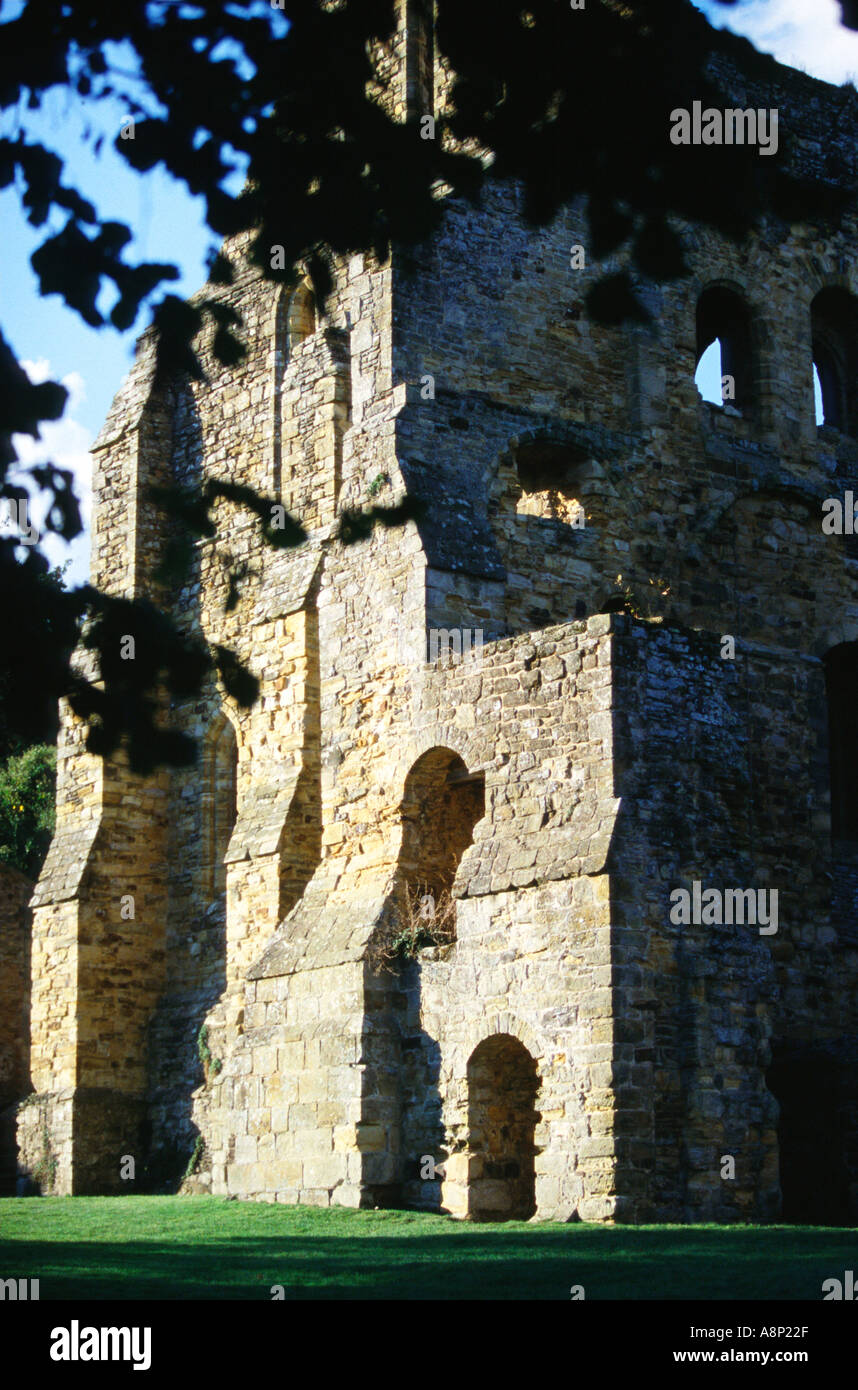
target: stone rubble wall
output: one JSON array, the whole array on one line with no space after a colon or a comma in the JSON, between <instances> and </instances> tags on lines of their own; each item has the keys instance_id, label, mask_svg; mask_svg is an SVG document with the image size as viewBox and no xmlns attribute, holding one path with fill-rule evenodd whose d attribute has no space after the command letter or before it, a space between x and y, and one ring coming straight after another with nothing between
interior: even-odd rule
<instances>
[{"instance_id":1,"label":"stone rubble wall","mask_svg":"<svg viewBox=\"0 0 858 1390\"><path fill-rule=\"evenodd\" d=\"M855 1036L857 1021L858 950L832 926L832 850L828 817L824 684L820 659L740 642L735 661L722 659L719 636L615 619L615 748L622 804L611 855L611 913L617 1043L614 1061L628 1212L634 1219L760 1220L778 1215L778 1103L769 1082L773 1043L806 1039L836 1043ZM752 888L778 892L778 930L768 936L749 925L675 925L670 918L670 892L698 879L705 888ZM736 1181L720 1177L724 1154L736 1158Z\"/></svg>"},{"instance_id":2,"label":"stone rubble wall","mask_svg":"<svg viewBox=\"0 0 858 1390\"><path fill-rule=\"evenodd\" d=\"M777 1105L767 1079L775 1051L819 1044L847 1070L855 1034L855 947L833 902L822 657L833 645L858 638L858 572L852 550L819 528L822 499L858 485L858 446L842 433L814 427L809 303L825 284L858 290L850 255L857 228L763 226L742 248L701 227L682 227L694 273L673 286L639 285L655 323L622 332L590 323L583 297L610 265L570 267L570 248L587 243L582 209L573 204L544 229L526 226L516 186L494 183L477 209L450 200L432 243L379 264L361 254L337 260L332 293L303 342L286 339L287 293L261 280L236 240L234 285L205 288L237 308L248 355L234 368L217 363L202 335L203 382L158 382L149 334L95 444L92 581L114 595L154 597L189 635L230 648L261 681L255 706L240 711L216 681L169 713L201 748L197 766L143 778L85 753L81 723L62 710L55 838L33 899L32 1096L18 1123L23 1167L55 1192L119 1191L122 1155L138 1157L142 1183L286 1201L359 1205L403 1201L471 1215L474 1183L491 1204L505 1189L474 1141L473 1056L495 1039L494 1060L527 1054L539 1080L533 1159L537 1215L557 1219L758 1219L777 1213ZM456 941L392 970L377 968L403 892L404 798L415 763L432 750L450 750L485 787L485 812L455 874ZM217 538L198 543L189 576L169 592L155 575L171 530L146 493L150 483L244 483L287 507L308 532L299 549L266 548L251 517L228 499L216 504ZM703 403L695 387L697 296L712 282L733 286L753 312L755 404L743 413ZM782 927L773 939L670 925L666 894L695 877L782 887ZM737 101L782 106L799 166L815 165L836 92L771 66L769 84L736 77ZM451 75L434 67L424 6L408 5L411 18L377 60L397 73L394 112L408 120L444 105ZM235 733L237 805L221 894L212 879L214 767L225 720ZM408 494L428 504L420 518L349 545L337 534L343 512L395 504ZM429 631L479 629L481 658L428 665ZM559 458L570 471L563 507L527 471ZM620 598L619 575L643 624L604 612ZM719 1178L721 1153L742 1156L735 1186ZM585 527L570 525L570 499L584 506ZM723 635L736 637L736 660L721 659ZM427 1154L441 1171L420 1176Z\"/></svg>"},{"instance_id":3,"label":"stone rubble wall","mask_svg":"<svg viewBox=\"0 0 858 1390\"><path fill-rule=\"evenodd\" d=\"M616 807L610 792L609 722L603 717L608 675L597 670L598 637L582 631L505 641L484 651L481 666L412 672L411 690L401 687L401 736L367 743L358 724L352 751L341 735L335 781L341 807L350 807L359 786L362 820L344 827L345 833L250 975L238 1050L225 1058L208 1119L217 1111L225 1131L205 1135L215 1164L214 1189L284 1200L355 1202L363 1187L382 1197L402 1184L399 1144L400 1100L394 1076L400 1032L385 1015L391 1000L391 982L365 974L364 956L390 902L403 832L396 810L410 768L424 750L443 746L459 752L468 768L486 767L486 813L460 866L457 885L465 925L478 896L539 883L603 868ZM537 930L553 943L543 972L556 986L535 1010L538 1019L561 1008L565 984L598 1007L607 1000L608 966L597 957L609 935L604 900L588 878L573 891L597 962L571 952L560 976L556 965L569 910L569 891L544 895ZM595 1026L582 1006L582 1034L568 1021L552 1027L551 1041L569 1050ZM475 988L469 963L468 1026L491 1034L485 1003ZM273 1155L287 1158L296 1182L271 1186ZM507 991L498 977L490 992L494 1005ZM294 1060L286 1071L279 1047L285 1041ZM592 621L596 633L609 630L608 618ZM534 1016L534 1004L520 1004L523 1019ZM558 1063L558 1089L570 1078ZM584 958L590 990L579 971ZM388 835L373 851L382 826Z\"/></svg>"},{"instance_id":4,"label":"stone rubble wall","mask_svg":"<svg viewBox=\"0 0 858 1390\"><path fill-rule=\"evenodd\" d=\"M15 1112L17 1104L30 1091L30 1027L30 959L32 920L29 904L34 886L26 876L11 866L0 863L0 1195L11 1195L15 1193L16 1157Z\"/></svg>"}]
</instances>

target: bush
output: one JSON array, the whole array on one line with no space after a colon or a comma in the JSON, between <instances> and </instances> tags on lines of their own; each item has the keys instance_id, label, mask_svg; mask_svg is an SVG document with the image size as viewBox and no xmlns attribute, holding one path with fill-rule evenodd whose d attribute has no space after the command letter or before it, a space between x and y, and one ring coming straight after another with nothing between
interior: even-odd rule
<instances>
[{"instance_id":1,"label":"bush","mask_svg":"<svg viewBox=\"0 0 858 1390\"><path fill-rule=\"evenodd\" d=\"M444 948L452 945L456 938L456 903L449 888L437 888L425 883L418 885L400 885L395 913L392 921L374 935L368 949L367 958L373 970L395 973L399 964L416 959L421 950L428 947Z\"/></svg>"},{"instance_id":2,"label":"bush","mask_svg":"<svg viewBox=\"0 0 858 1390\"><path fill-rule=\"evenodd\" d=\"M56 750L48 745L35 745L18 756L10 757L0 771L0 861L16 868L33 880L37 878L45 858L53 834L55 817Z\"/></svg>"}]
</instances>

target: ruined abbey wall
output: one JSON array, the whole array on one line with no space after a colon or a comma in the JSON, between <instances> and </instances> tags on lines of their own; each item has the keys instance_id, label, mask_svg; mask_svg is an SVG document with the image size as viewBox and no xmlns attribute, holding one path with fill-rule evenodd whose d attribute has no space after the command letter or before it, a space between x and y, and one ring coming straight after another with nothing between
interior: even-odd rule
<instances>
[{"instance_id":1,"label":"ruined abbey wall","mask_svg":"<svg viewBox=\"0 0 858 1390\"><path fill-rule=\"evenodd\" d=\"M231 648L261 681L258 701L242 710L213 681L197 700L173 702L172 718L200 744L195 767L143 777L84 752L81 725L63 712L56 836L34 898L32 1098L19 1123L22 1166L33 1170L47 1144L55 1191L126 1191L122 1155L137 1156L138 1183L319 1205L403 1202L467 1215L630 1220L763 1219L784 1210L784 1153L796 1170L806 1153L801 1117L813 1113L832 1180L840 1212L856 1210L858 1170L853 1084L858 960L855 845L833 836L826 655L858 637L858 563L845 538L821 532L822 500L855 485L858 454L850 429L816 428L813 408L814 302L822 289L858 290L848 250L856 229L765 227L743 247L695 226L683 228L693 275L670 286L639 285L654 321L644 328L603 329L587 319L583 296L606 267L569 258L587 240L581 208L569 207L546 229L527 227L515 185L491 184L479 209L450 202L433 242L378 265L364 255L342 259L327 303L269 286L245 263L225 295L241 315L248 356L227 369L201 344L205 381L158 383L148 337L96 443L93 581L113 593L163 602L185 632ZM279 500L308 531L299 548L265 547L247 511L220 501L217 538L198 543L189 579L169 592L157 575L169 532L146 493L150 483L210 479L243 483ZM740 405L708 405L694 387L700 302L709 289L728 290L745 305L749 327ZM670 894L693 885L779 892L778 931L674 921ZM797 160L814 162L832 93L783 69L771 91L737 83L737 100L781 108ZM393 505L408 494L427 503L420 519L348 542L337 533L343 512ZM402 65L401 114L429 101L429 48L401 33L384 62ZM428 893L453 904L446 938L400 950L410 908ZM429 659L427 636L440 629L482 634L464 659ZM435 71L436 108L447 78Z\"/></svg>"}]
</instances>

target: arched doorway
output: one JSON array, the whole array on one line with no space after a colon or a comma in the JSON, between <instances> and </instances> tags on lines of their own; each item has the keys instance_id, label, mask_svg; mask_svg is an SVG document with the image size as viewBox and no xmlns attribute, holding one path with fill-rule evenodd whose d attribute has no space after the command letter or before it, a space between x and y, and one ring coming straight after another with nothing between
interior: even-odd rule
<instances>
[{"instance_id":1,"label":"arched doorway","mask_svg":"<svg viewBox=\"0 0 858 1390\"><path fill-rule=\"evenodd\" d=\"M468 1177L468 1215L475 1220L526 1220L535 1213L535 1130L539 1117L535 1104L540 1083L536 1061L518 1039L508 1034L497 1034L481 1042L472 1054L467 1066L469 1146Z\"/></svg>"}]
</instances>

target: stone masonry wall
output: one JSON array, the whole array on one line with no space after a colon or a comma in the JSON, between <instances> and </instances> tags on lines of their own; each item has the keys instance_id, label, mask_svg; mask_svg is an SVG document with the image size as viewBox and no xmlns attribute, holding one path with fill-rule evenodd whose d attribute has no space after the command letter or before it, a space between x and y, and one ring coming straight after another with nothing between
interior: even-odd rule
<instances>
[{"instance_id":1,"label":"stone masonry wall","mask_svg":"<svg viewBox=\"0 0 858 1390\"><path fill-rule=\"evenodd\" d=\"M584 313L585 292L611 265L571 267L570 247L587 244L582 209L574 204L538 231L524 223L520 189L495 181L476 210L449 200L433 243L390 258L340 257L325 305L265 284L234 242L235 284L211 288L239 311L247 357L227 369L201 340L202 382L156 382L149 334L95 444L92 581L116 595L157 598L187 634L229 647L260 680L259 700L240 711L216 681L168 713L200 746L196 766L142 778L85 754L82 726L63 710L55 839L33 898L32 1099L19 1124L23 1166L58 1192L131 1190L118 1176L123 1154L138 1158L139 1184L317 1204L414 1203L480 1219L511 1213L563 1219L764 1219L795 1199L805 1076L824 1069L831 1108L854 1112L848 1080L855 1039L855 946L832 846L823 657L836 644L858 640L858 571L853 549L820 531L821 501L858 484L858 448L846 433L813 425L811 300L823 286L858 290L850 253L857 227L763 225L742 248L701 227L682 227L693 275L667 287L639 284L654 323L634 330L600 329ZM150 482L244 483L285 506L307 530L300 548L272 550L234 502L217 503L218 536L198 543L189 576L170 593L154 578L169 529L146 493ZM396 955L417 865L438 867L420 836L458 784L485 807L454 873L455 939ZM741 409L704 403L695 388L697 299L714 284L744 297L753 326L752 399ZM772 937L670 922L669 891L692 882L780 889L781 925ZM855 122L833 90L779 69L765 87L734 74L737 94L756 106L781 105L798 167L820 163L820 131L833 102L850 132ZM427 7L413 4L378 65L395 72L394 112L410 121L443 103L451 76L434 65ZM409 497L427 503L419 519L348 544L338 533L342 513ZM427 662L427 637L440 629L479 631L483 645L464 660ZM858 1159L851 1120L839 1163L858 1199ZM736 1180L721 1178L722 1155L736 1154ZM608 613L623 602L645 622Z\"/></svg>"},{"instance_id":2,"label":"stone masonry wall","mask_svg":"<svg viewBox=\"0 0 858 1390\"><path fill-rule=\"evenodd\" d=\"M389 1200L402 1189L404 1167L416 1158L399 1150L404 1109L422 1106L426 1098L402 1097L397 1072L402 1031L388 1013L397 1007L392 982L361 964L372 939L384 931L393 896L404 825L397 811L409 770L425 750L441 747L458 752L468 769L485 769L487 807L458 873L461 969L468 995L461 1037L522 1028L546 1064L545 1082L563 1113L574 1051L582 1090L590 1090L590 1065L609 1055L606 885L590 878L539 892L536 885L580 874L596 874L604 864L614 813L604 677L597 671L599 638L610 620L594 620L594 633L572 632L504 642L484 653L479 669L417 669L400 689L399 736L366 742L375 711L368 710L349 739L341 728L335 775L339 806L349 808L360 790L360 821L342 822L344 834L250 976L242 1038L217 1081L219 1104L215 1188L285 1200L356 1202L362 1190ZM442 1007L431 993L423 1009L411 998L406 1032L424 1032L421 1047L431 1047L452 1004L460 969L449 968L438 979ZM521 923L519 951L504 947L504 959L522 958L519 967L490 968L509 917ZM547 1179L561 1164L547 1160L543 1207L547 1212L584 1191L579 1174L566 1194ZM574 1105L564 1124L587 1135L587 1109L606 1100L601 1093ZM580 941L570 948L565 936L569 910L580 912ZM534 950L540 966L521 999L511 983L532 976ZM265 1158L285 1159L292 1181ZM563 1124L551 1130L552 1145L561 1143ZM459 1040L457 1066L468 1060ZM482 977L475 989L475 952Z\"/></svg>"},{"instance_id":3,"label":"stone masonry wall","mask_svg":"<svg viewBox=\"0 0 858 1390\"><path fill-rule=\"evenodd\" d=\"M29 903L33 889L32 881L10 866L0 863L0 1194L9 1195L15 1192L16 1157L15 1106L29 1092L29 1042L31 918Z\"/></svg>"},{"instance_id":4,"label":"stone masonry wall","mask_svg":"<svg viewBox=\"0 0 858 1390\"><path fill-rule=\"evenodd\" d=\"M688 1219L757 1219L778 1214L778 1104L769 1079L773 1042L806 1039L842 1044L857 1032L858 951L831 926L832 849L823 782L827 774L826 730L817 716L825 701L820 661L747 643L740 646L735 662L723 659L718 637L617 619L614 706L617 787L622 803L611 854L611 911L617 1041L614 1072L627 1209L636 1219L662 1220L679 1211ZM705 888L778 890L778 931L763 935L752 925L676 925L670 918L670 892L697 879ZM722 1179L723 1155L735 1156L736 1180Z\"/></svg>"}]
</instances>

